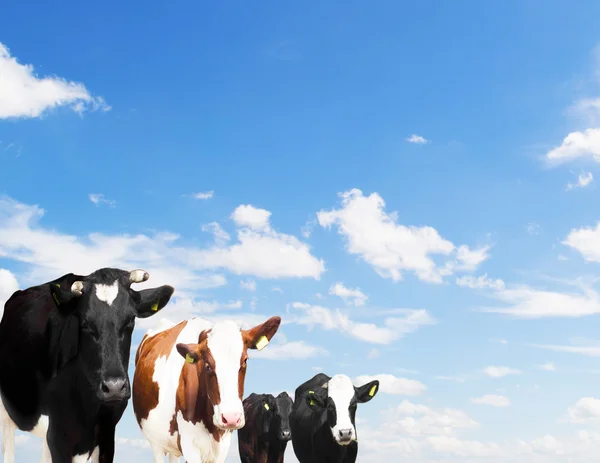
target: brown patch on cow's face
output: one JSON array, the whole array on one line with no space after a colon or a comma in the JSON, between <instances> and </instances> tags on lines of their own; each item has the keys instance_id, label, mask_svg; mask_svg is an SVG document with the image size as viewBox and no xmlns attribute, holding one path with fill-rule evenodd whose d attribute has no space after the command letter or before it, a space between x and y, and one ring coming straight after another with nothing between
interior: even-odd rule
<instances>
[{"instance_id":1,"label":"brown patch on cow's face","mask_svg":"<svg viewBox=\"0 0 600 463\"><path fill-rule=\"evenodd\" d=\"M182 321L181 323L167 330L161 332L152 337L144 336L136 354L136 360L132 391L132 401L135 415L138 422L141 426L141 421L148 418L149 412L158 406L159 388L157 383L152 380L154 372L154 367L158 358L169 354L178 336L187 323L187 321Z\"/></svg>"},{"instance_id":2,"label":"brown patch on cow's face","mask_svg":"<svg viewBox=\"0 0 600 463\"><path fill-rule=\"evenodd\" d=\"M194 424L202 422L215 440L219 441L224 432L215 426L213 422L214 406L220 404L220 393L215 372L216 365L207 344L207 337L210 330L202 332L199 337L198 344L180 344L176 346L178 351L186 360L182 369L176 396L176 410L171 425L171 435L177 430L176 415L181 412L185 420Z\"/></svg>"}]
</instances>

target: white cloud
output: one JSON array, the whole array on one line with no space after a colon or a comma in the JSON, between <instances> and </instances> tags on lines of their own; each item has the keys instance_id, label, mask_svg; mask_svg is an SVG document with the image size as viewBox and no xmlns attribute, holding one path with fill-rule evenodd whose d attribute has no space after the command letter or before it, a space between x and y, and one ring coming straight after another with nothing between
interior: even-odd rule
<instances>
[{"instance_id":1,"label":"white cloud","mask_svg":"<svg viewBox=\"0 0 600 463\"><path fill-rule=\"evenodd\" d=\"M250 205L243 205L236 208L232 215L234 222L241 228L237 231L238 243L226 247L221 244L226 237L221 228L212 227L216 237L220 239L213 248L199 250L191 250L187 255L189 265L204 269L224 268L238 275L252 275L262 278L296 278L311 277L318 280L325 269L325 264L322 259L318 259L311 254L309 246L293 236L278 232L272 229L269 223L271 213L263 209L257 209Z\"/></svg>"},{"instance_id":2,"label":"white cloud","mask_svg":"<svg viewBox=\"0 0 600 463\"><path fill-rule=\"evenodd\" d=\"M256 281L254 280L241 280L240 283L240 287L247 290L252 292L256 291Z\"/></svg>"},{"instance_id":3,"label":"white cloud","mask_svg":"<svg viewBox=\"0 0 600 463\"><path fill-rule=\"evenodd\" d=\"M225 311L232 310L237 310L242 308L242 301L238 300L225 302L217 301L196 300L188 297L178 297L171 300L164 312L159 315L142 319L137 319L135 328L140 330L155 329L163 324L176 323L180 321L194 317L201 317L209 319L211 315ZM239 314L233 315L227 312L227 316L234 316L240 318Z\"/></svg>"},{"instance_id":4,"label":"white cloud","mask_svg":"<svg viewBox=\"0 0 600 463\"><path fill-rule=\"evenodd\" d=\"M526 230L528 234L534 236L539 234L540 227L539 224L532 222L531 222L526 225Z\"/></svg>"},{"instance_id":5,"label":"white cloud","mask_svg":"<svg viewBox=\"0 0 600 463\"><path fill-rule=\"evenodd\" d=\"M450 436L460 429L470 429L478 427L479 423L467 415L464 411L456 409L448 408L434 409L425 405L415 404L407 400L403 400L400 405L390 411L387 415L389 419L387 424L393 429L389 429L390 434L396 431L395 435L404 434L411 436L438 435Z\"/></svg>"},{"instance_id":6,"label":"white cloud","mask_svg":"<svg viewBox=\"0 0 600 463\"><path fill-rule=\"evenodd\" d=\"M471 398L471 402L475 404L484 405L489 405L495 407L507 407L511 405L510 399L504 396L498 395L484 395L481 397L475 398Z\"/></svg>"},{"instance_id":7,"label":"white cloud","mask_svg":"<svg viewBox=\"0 0 600 463\"><path fill-rule=\"evenodd\" d=\"M101 97L93 97L82 83L73 82L57 77L39 77L35 75L33 66L19 63L15 57L11 56L9 49L4 44L0 43L0 119L17 118L37 118L50 109L62 106L66 106L76 112L81 113L87 110L109 110L110 108Z\"/></svg>"},{"instance_id":8,"label":"white cloud","mask_svg":"<svg viewBox=\"0 0 600 463\"><path fill-rule=\"evenodd\" d=\"M460 383L465 382L465 379L461 377L455 376L449 376L440 375L433 377L438 380L451 381L458 382Z\"/></svg>"},{"instance_id":9,"label":"white cloud","mask_svg":"<svg viewBox=\"0 0 600 463\"><path fill-rule=\"evenodd\" d=\"M207 273L221 267L236 273L273 278L298 277L309 277L318 278L324 269L324 263L310 254L309 248L294 237L272 231L265 233L242 229L239 233L239 242L230 246L216 245L206 249L182 246L178 235L168 232L160 232L150 236L144 235L90 233L86 236L70 235L39 225L45 211L36 205L27 205L6 197L0 197L0 257L25 264L23 273L19 275L20 283L27 284L48 280L69 272L88 274L99 268L110 266L126 269L143 268L151 274L150 280L137 286L141 288L171 283L176 289L176 297L190 297L199 289L213 288L226 284L224 275Z\"/></svg>"},{"instance_id":10,"label":"white cloud","mask_svg":"<svg viewBox=\"0 0 600 463\"><path fill-rule=\"evenodd\" d=\"M15 445L17 446L21 446L29 442L31 439L30 435L26 434L20 434L15 436Z\"/></svg>"},{"instance_id":11,"label":"white cloud","mask_svg":"<svg viewBox=\"0 0 600 463\"><path fill-rule=\"evenodd\" d=\"M562 244L569 246L579 252L585 260L592 262L600 262L600 221L597 222L595 227L584 227L577 229L571 229L566 239L562 241Z\"/></svg>"},{"instance_id":12,"label":"white cloud","mask_svg":"<svg viewBox=\"0 0 600 463\"><path fill-rule=\"evenodd\" d=\"M93 193L88 196L91 202L95 204L95 205L106 204L111 207L113 207L116 205L116 201L105 198L104 194L98 193Z\"/></svg>"},{"instance_id":13,"label":"white cloud","mask_svg":"<svg viewBox=\"0 0 600 463\"><path fill-rule=\"evenodd\" d=\"M8 270L0 268L0 319L4 310L4 306L7 300L11 297L13 293L19 289L19 285L17 280L15 276ZM0 252L0 258L2 255Z\"/></svg>"},{"instance_id":14,"label":"white cloud","mask_svg":"<svg viewBox=\"0 0 600 463\"><path fill-rule=\"evenodd\" d=\"M570 421L574 423L585 423L600 420L600 399L589 397L583 397L576 402L573 406L568 408L567 414Z\"/></svg>"},{"instance_id":15,"label":"white cloud","mask_svg":"<svg viewBox=\"0 0 600 463\"><path fill-rule=\"evenodd\" d=\"M411 136L406 138L405 140L410 143L417 144L424 144L429 143L429 140L428 140L421 136L416 134L412 134Z\"/></svg>"},{"instance_id":16,"label":"white cloud","mask_svg":"<svg viewBox=\"0 0 600 463\"><path fill-rule=\"evenodd\" d=\"M538 365L537 366L538 369L546 371L556 371L556 366L551 362L546 362L546 363Z\"/></svg>"},{"instance_id":17,"label":"white cloud","mask_svg":"<svg viewBox=\"0 0 600 463\"><path fill-rule=\"evenodd\" d=\"M199 192L192 194L193 198L201 200L205 200L213 198L214 194L214 191L207 191L205 192Z\"/></svg>"},{"instance_id":18,"label":"white cloud","mask_svg":"<svg viewBox=\"0 0 600 463\"><path fill-rule=\"evenodd\" d=\"M493 292L492 297L509 304L509 306L500 308L483 308L478 310L482 312L499 313L519 318L531 319L547 317L580 317L600 313L600 301L596 292L589 288L584 288L583 294L539 290L524 286L512 289L504 289Z\"/></svg>"},{"instance_id":19,"label":"white cloud","mask_svg":"<svg viewBox=\"0 0 600 463\"><path fill-rule=\"evenodd\" d=\"M316 357L328 356L329 354L326 349L308 344L303 341L289 341L284 344L275 344L271 343L267 348L259 352L249 350L249 355L252 357L273 360L293 360L306 359Z\"/></svg>"},{"instance_id":20,"label":"white cloud","mask_svg":"<svg viewBox=\"0 0 600 463\"><path fill-rule=\"evenodd\" d=\"M226 244L231 238L229 234L216 222L212 222L201 226L202 231L208 232L213 234L214 239L217 246L222 246Z\"/></svg>"},{"instance_id":21,"label":"white cloud","mask_svg":"<svg viewBox=\"0 0 600 463\"><path fill-rule=\"evenodd\" d=\"M372 348L367 355L367 358L370 359L376 358L380 356L380 355L379 351L375 348Z\"/></svg>"},{"instance_id":22,"label":"white cloud","mask_svg":"<svg viewBox=\"0 0 600 463\"><path fill-rule=\"evenodd\" d=\"M465 275L461 277L457 277L456 282L459 286L465 286L474 289L486 288L497 289L503 289L505 285L501 279L490 279L486 273L478 277L475 277L471 275Z\"/></svg>"},{"instance_id":23,"label":"white cloud","mask_svg":"<svg viewBox=\"0 0 600 463\"><path fill-rule=\"evenodd\" d=\"M265 230L270 228L269 219L270 221L271 212L260 208L256 208L251 205L239 205L234 211L231 216L238 227L247 227L254 230Z\"/></svg>"},{"instance_id":24,"label":"white cloud","mask_svg":"<svg viewBox=\"0 0 600 463\"><path fill-rule=\"evenodd\" d=\"M492 443L487 443L471 440L462 440L455 437L447 436L432 436L427 438L428 442L436 452L446 455L450 455L460 457L478 457L476 458L502 456L502 449L498 444Z\"/></svg>"},{"instance_id":25,"label":"white cloud","mask_svg":"<svg viewBox=\"0 0 600 463\"><path fill-rule=\"evenodd\" d=\"M586 172L582 172L578 177L578 181L575 183L568 183L566 187L566 191L569 191L575 188L584 188L590 185L593 180L593 174L590 172L584 173Z\"/></svg>"},{"instance_id":26,"label":"white cloud","mask_svg":"<svg viewBox=\"0 0 600 463\"><path fill-rule=\"evenodd\" d=\"M575 342L570 345L537 344L532 344L529 346L536 348L558 352L573 353L587 356L592 357L600 357L600 341L588 341L586 342L581 342L575 343Z\"/></svg>"},{"instance_id":27,"label":"white cloud","mask_svg":"<svg viewBox=\"0 0 600 463\"><path fill-rule=\"evenodd\" d=\"M115 439L115 443L119 445L125 445L134 447L142 449L151 449L149 442L145 439L135 439L119 437L117 436Z\"/></svg>"},{"instance_id":28,"label":"white cloud","mask_svg":"<svg viewBox=\"0 0 600 463\"><path fill-rule=\"evenodd\" d=\"M354 386L360 386L374 380L379 380L380 392L393 395L411 395L409 396L419 395L425 392L427 388L424 384L419 381L403 378L399 378L389 374L381 374L377 375L363 375L359 376L354 379Z\"/></svg>"},{"instance_id":29,"label":"white cloud","mask_svg":"<svg viewBox=\"0 0 600 463\"><path fill-rule=\"evenodd\" d=\"M582 131L577 131L569 133L564 139L561 145L549 151L546 155L546 160L552 165L556 165L571 161L579 158L588 157L592 158L596 162L600 162L600 129L596 128L589 128Z\"/></svg>"},{"instance_id":30,"label":"white cloud","mask_svg":"<svg viewBox=\"0 0 600 463\"><path fill-rule=\"evenodd\" d=\"M434 228L426 226L421 227L407 226L397 223L397 213L385 213L385 201L376 193L366 196L358 189L353 189L340 194L342 201L342 208L318 212L317 216L320 226L325 228L338 227L338 233L346 239L347 251L351 254L360 255L380 276L397 281L402 280L404 271L412 271L423 281L438 283L442 282L442 278L459 270L474 270L477 265L487 258L487 246L474 251L464 245L457 247L449 241L441 237ZM444 266L438 267L431 255L451 256L455 252L455 259L446 261Z\"/></svg>"},{"instance_id":31,"label":"white cloud","mask_svg":"<svg viewBox=\"0 0 600 463\"><path fill-rule=\"evenodd\" d=\"M353 289L345 287L342 282L338 282L330 287L329 292L330 295L335 295L343 299L347 304L351 304L357 306L362 306L367 301L368 297L358 288Z\"/></svg>"},{"instance_id":32,"label":"white cloud","mask_svg":"<svg viewBox=\"0 0 600 463\"><path fill-rule=\"evenodd\" d=\"M516 375L521 374L521 371L511 368L503 366L488 366L482 371L488 376L494 378L498 378L503 377L509 375Z\"/></svg>"},{"instance_id":33,"label":"white cloud","mask_svg":"<svg viewBox=\"0 0 600 463\"><path fill-rule=\"evenodd\" d=\"M435 324L436 320L430 316L426 310L409 310L400 309L399 313L404 313L404 318L388 317L384 319L382 327L372 323L355 322L338 309L332 310L320 306L297 302L293 302L290 306L302 314L294 318L294 323L311 327L319 326L326 330L336 330L346 333L355 338L367 342L378 344L389 344L416 330L422 326Z\"/></svg>"}]
</instances>

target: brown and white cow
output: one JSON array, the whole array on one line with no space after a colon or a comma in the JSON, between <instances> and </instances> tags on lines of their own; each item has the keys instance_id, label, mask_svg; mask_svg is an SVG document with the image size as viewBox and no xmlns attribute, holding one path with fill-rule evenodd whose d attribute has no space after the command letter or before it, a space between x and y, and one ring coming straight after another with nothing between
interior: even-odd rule
<instances>
[{"instance_id":1,"label":"brown and white cow","mask_svg":"<svg viewBox=\"0 0 600 463\"><path fill-rule=\"evenodd\" d=\"M154 332L148 331L138 347L132 393L132 399L135 416L143 434L150 443L156 463L162 462L167 453L172 463L182 455L187 462L223 463L230 446L232 432L244 426L245 419L242 401L248 356L247 349L263 349L277 332L281 321L280 317L274 316L263 323L245 331L232 321L220 321L214 324L202 318L192 318L169 328Z\"/></svg>"}]
</instances>

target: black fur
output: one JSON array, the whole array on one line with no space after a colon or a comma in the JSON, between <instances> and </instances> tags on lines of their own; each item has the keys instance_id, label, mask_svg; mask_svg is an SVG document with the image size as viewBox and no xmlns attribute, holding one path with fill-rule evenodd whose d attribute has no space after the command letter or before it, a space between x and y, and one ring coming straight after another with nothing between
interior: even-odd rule
<instances>
[{"instance_id":1,"label":"black fur","mask_svg":"<svg viewBox=\"0 0 600 463\"><path fill-rule=\"evenodd\" d=\"M282 463L287 445L291 437L289 418L293 403L291 398L286 392L282 392L276 397L270 394L257 394L253 393L243 401L246 422L244 427L238 430L238 446L242 463ZM265 408L265 403L269 409Z\"/></svg>"},{"instance_id":2,"label":"black fur","mask_svg":"<svg viewBox=\"0 0 600 463\"><path fill-rule=\"evenodd\" d=\"M98 445L101 463L111 463L114 457L114 432L131 396L128 369L132 333L136 317L147 317L159 312L168 302L174 290L170 285L135 292L130 286L128 271L106 268L85 276L67 274L56 280L15 292L6 303L0 326L0 397L10 417L21 431L31 431L42 414L50 417L47 438L53 463L70 463L73 456L92 452ZM95 284L112 285L116 279L119 283L119 294L110 307L95 296ZM82 296L74 295L70 289L74 281L82 281L84 285ZM119 386L109 398L105 381L119 379Z\"/></svg>"},{"instance_id":3,"label":"black fur","mask_svg":"<svg viewBox=\"0 0 600 463\"><path fill-rule=\"evenodd\" d=\"M322 387L331 379L327 374L320 373L296 388L294 402L290 419L290 425L292 433L292 445L295 454L300 463L355 463L358 452L358 442L352 442L347 445L339 445L333 437L331 430L337 423L337 412L336 407L332 399L328 397L328 389ZM378 389L380 383L376 380L359 387L354 387L355 395L350 404L349 412L352 424L356 429L355 416L357 404L370 401L369 391L375 385Z\"/></svg>"}]
</instances>

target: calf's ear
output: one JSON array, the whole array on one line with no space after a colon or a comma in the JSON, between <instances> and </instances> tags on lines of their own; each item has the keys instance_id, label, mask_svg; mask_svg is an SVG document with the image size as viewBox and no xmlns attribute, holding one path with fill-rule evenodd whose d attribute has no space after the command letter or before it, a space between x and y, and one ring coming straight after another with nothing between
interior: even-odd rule
<instances>
[{"instance_id":1,"label":"calf's ear","mask_svg":"<svg viewBox=\"0 0 600 463\"><path fill-rule=\"evenodd\" d=\"M247 348L261 350L268 344L279 328L282 319L278 316L274 316L263 323L248 330L242 330L243 339Z\"/></svg>"},{"instance_id":2,"label":"calf's ear","mask_svg":"<svg viewBox=\"0 0 600 463\"><path fill-rule=\"evenodd\" d=\"M136 308L136 315L140 318L147 318L157 313L168 304L171 297L174 292L174 288L168 285L165 285L160 287L147 289L139 291L136 291L139 297Z\"/></svg>"},{"instance_id":3,"label":"calf's ear","mask_svg":"<svg viewBox=\"0 0 600 463\"><path fill-rule=\"evenodd\" d=\"M359 403L364 403L370 401L377 393L379 389L379 380L374 380L359 387L355 387L355 394Z\"/></svg>"}]
</instances>

